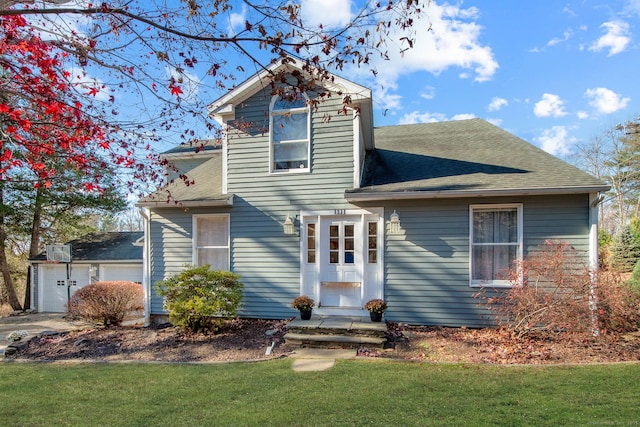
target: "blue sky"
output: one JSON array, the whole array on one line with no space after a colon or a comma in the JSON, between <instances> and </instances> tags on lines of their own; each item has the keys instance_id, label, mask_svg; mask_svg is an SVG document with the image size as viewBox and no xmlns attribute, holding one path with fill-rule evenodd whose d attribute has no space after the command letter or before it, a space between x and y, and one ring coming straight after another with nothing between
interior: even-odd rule
<instances>
[{"instance_id":1,"label":"blue sky","mask_svg":"<svg viewBox=\"0 0 640 427\"><path fill-rule=\"evenodd\" d=\"M614 125L640 116L640 0L518 1L509 0L485 1L468 0L448 3L431 1L422 20L415 25L417 46L402 57L392 55L392 60L376 64L380 73L374 82L366 70L352 71L344 77L373 88L374 102L376 126L451 120L474 117L483 118L560 157L568 157L576 145L585 143ZM342 22L356 11L356 4L340 0L302 0L309 22Z\"/></svg>"}]
</instances>

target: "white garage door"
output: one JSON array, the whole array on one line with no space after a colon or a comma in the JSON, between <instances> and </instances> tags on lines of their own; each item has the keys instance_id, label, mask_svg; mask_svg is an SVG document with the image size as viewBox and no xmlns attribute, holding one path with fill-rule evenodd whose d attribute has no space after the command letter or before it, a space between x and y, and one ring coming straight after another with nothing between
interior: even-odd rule
<instances>
[{"instance_id":1,"label":"white garage door","mask_svg":"<svg viewBox=\"0 0 640 427\"><path fill-rule=\"evenodd\" d=\"M100 280L103 281L129 281L138 283L142 283L143 270L141 265L103 265Z\"/></svg>"},{"instance_id":2,"label":"white garage door","mask_svg":"<svg viewBox=\"0 0 640 427\"><path fill-rule=\"evenodd\" d=\"M68 301L67 280L67 274L66 265L60 264L46 265L39 266L39 279L41 294L41 311L48 312L66 312L66 305ZM89 267L85 266L73 265L71 272L69 295L73 295L79 288L89 284Z\"/></svg>"}]
</instances>

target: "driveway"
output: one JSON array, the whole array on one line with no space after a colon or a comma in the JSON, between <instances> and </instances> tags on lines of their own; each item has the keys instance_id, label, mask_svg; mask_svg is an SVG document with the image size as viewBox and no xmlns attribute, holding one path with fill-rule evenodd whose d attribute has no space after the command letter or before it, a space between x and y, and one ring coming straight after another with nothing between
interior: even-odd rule
<instances>
[{"instance_id":1,"label":"driveway","mask_svg":"<svg viewBox=\"0 0 640 427\"><path fill-rule=\"evenodd\" d=\"M89 325L85 322L81 321L69 321L64 318L65 313L32 313L0 318L0 355L4 355L5 349L12 343L6 339L9 334L14 331L25 331L29 334L23 340L28 340L45 331L58 332L81 329Z\"/></svg>"}]
</instances>

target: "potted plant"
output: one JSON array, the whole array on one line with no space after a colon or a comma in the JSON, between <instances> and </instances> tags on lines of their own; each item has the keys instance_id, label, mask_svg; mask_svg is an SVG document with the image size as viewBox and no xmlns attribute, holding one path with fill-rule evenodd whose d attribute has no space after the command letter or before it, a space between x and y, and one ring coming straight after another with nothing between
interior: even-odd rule
<instances>
[{"instance_id":1,"label":"potted plant","mask_svg":"<svg viewBox=\"0 0 640 427\"><path fill-rule=\"evenodd\" d=\"M369 311L371 320L375 322L380 322L382 319L382 313L386 310L387 306L386 302L381 299L372 299L365 304L364 308Z\"/></svg>"},{"instance_id":2,"label":"potted plant","mask_svg":"<svg viewBox=\"0 0 640 427\"><path fill-rule=\"evenodd\" d=\"M306 295L302 295L295 298L291 303L291 307L300 310L300 316L302 320L309 320L311 317L312 310L314 306L314 300Z\"/></svg>"}]
</instances>

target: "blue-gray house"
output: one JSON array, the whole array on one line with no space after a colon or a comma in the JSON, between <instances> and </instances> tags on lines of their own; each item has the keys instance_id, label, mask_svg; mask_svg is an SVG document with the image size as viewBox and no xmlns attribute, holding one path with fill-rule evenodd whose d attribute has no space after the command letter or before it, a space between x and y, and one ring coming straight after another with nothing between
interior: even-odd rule
<instances>
[{"instance_id":1,"label":"blue-gray house","mask_svg":"<svg viewBox=\"0 0 640 427\"><path fill-rule=\"evenodd\" d=\"M239 273L245 286L241 317L286 318L296 314L288 305L294 297L305 293L316 301L315 314L342 315L364 315L363 305L371 298L384 298L389 306L385 315L388 320L430 325L483 326L487 321L473 294L482 286L508 286L499 273L546 240L566 241L585 253L594 266L597 262L597 199L608 187L597 179L481 119L374 128L370 90L336 76L316 91L297 96L275 95L267 72L257 74L209 105L209 114L226 129L223 141L206 143L205 149L179 148L165 154L177 168L172 177L185 172L195 184L176 180L140 202L146 214L144 273L148 317L163 315L162 299L155 294L153 283L179 271L187 264L207 264ZM335 94L313 108L308 101L322 91ZM346 115L342 111L344 94L350 97ZM167 202L168 193L181 203Z\"/></svg>"}]
</instances>

